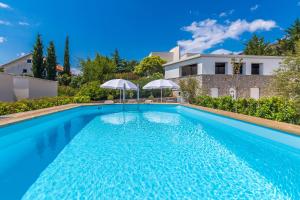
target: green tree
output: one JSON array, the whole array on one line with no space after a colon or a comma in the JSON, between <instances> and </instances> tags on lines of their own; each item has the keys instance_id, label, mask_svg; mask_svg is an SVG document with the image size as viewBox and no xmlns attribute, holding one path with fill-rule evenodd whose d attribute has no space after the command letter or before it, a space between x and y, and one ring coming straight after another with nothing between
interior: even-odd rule
<instances>
[{"instance_id":1,"label":"green tree","mask_svg":"<svg viewBox=\"0 0 300 200\"><path fill-rule=\"evenodd\" d=\"M100 81L101 83L114 77L114 74L116 70L116 66L114 62L112 60L105 56L99 55L101 54L96 54L96 56L94 60L91 59L83 60L80 62L82 74L82 79L83 83L89 82L92 81Z\"/></svg>"},{"instance_id":2,"label":"green tree","mask_svg":"<svg viewBox=\"0 0 300 200\"><path fill-rule=\"evenodd\" d=\"M286 36L286 40L287 40L286 44L288 47L288 49L294 53L296 52L296 44L300 39L300 18L296 19L294 23L286 30L287 35Z\"/></svg>"},{"instance_id":3,"label":"green tree","mask_svg":"<svg viewBox=\"0 0 300 200\"><path fill-rule=\"evenodd\" d=\"M284 60L280 68L276 71L274 80L274 84L272 84L273 89L275 85L275 92L279 95L286 98L290 99L295 100L297 104L299 109L299 114L300 112L300 41L297 41L295 47L295 54L290 53Z\"/></svg>"},{"instance_id":4,"label":"green tree","mask_svg":"<svg viewBox=\"0 0 300 200\"><path fill-rule=\"evenodd\" d=\"M245 44L244 54L249 55L272 55L272 50L269 44L270 43L265 42L263 37L258 37L255 33L250 40Z\"/></svg>"},{"instance_id":5,"label":"green tree","mask_svg":"<svg viewBox=\"0 0 300 200\"><path fill-rule=\"evenodd\" d=\"M243 59L241 58L238 59L233 57L232 59L231 57L231 64L233 69L232 80L232 85L234 89L235 87L235 95L234 99L238 98L239 86L239 77L242 71L243 61Z\"/></svg>"},{"instance_id":6,"label":"green tree","mask_svg":"<svg viewBox=\"0 0 300 200\"><path fill-rule=\"evenodd\" d=\"M45 68L43 54L43 46L41 36L42 35L38 34L36 40L34 47L33 53L32 68L33 73L34 77L39 78L45 78Z\"/></svg>"},{"instance_id":7,"label":"green tree","mask_svg":"<svg viewBox=\"0 0 300 200\"><path fill-rule=\"evenodd\" d=\"M124 72L124 63L119 54L119 53L118 49L115 49L114 53L112 55L112 59L114 63L116 66L116 71L117 73L121 73Z\"/></svg>"},{"instance_id":8,"label":"green tree","mask_svg":"<svg viewBox=\"0 0 300 200\"><path fill-rule=\"evenodd\" d=\"M163 67L162 65L167 62L165 61L158 56L149 56L151 57L147 57L142 60L139 65L136 66L134 72L135 73L141 76L149 76L157 72L159 73L163 73L164 72Z\"/></svg>"},{"instance_id":9,"label":"green tree","mask_svg":"<svg viewBox=\"0 0 300 200\"><path fill-rule=\"evenodd\" d=\"M46 75L48 80L55 80L56 78L56 67L57 63L56 60L56 56L54 43L52 40L49 44L49 47L47 49L46 68L47 73Z\"/></svg>"},{"instance_id":10,"label":"green tree","mask_svg":"<svg viewBox=\"0 0 300 200\"><path fill-rule=\"evenodd\" d=\"M198 80L194 78L188 77L190 78L180 80L179 83L182 94L183 97L188 100L189 103L193 103L195 99L198 94L202 94L203 92L204 91L200 91L199 84Z\"/></svg>"},{"instance_id":11,"label":"green tree","mask_svg":"<svg viewBox=\"0 0 300 200\"><path fill-rule=\"evenodd\" d=\"M71 75L70 66L70 61L69 46L69 38L67 35L65 43L64 58L64 63L63 65L64 69L63 73L66 74Z\"/></svg>"}]
</instances>

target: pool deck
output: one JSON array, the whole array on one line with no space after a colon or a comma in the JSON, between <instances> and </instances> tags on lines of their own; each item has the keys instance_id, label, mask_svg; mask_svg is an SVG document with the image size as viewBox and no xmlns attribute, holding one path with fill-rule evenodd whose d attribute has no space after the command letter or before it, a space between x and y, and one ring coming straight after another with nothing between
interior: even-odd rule
<instances>
[{"instance_id":1,"label":"pool deck","mask_svg":"<svg viewBox=\"0 0 300 200\"><path fill-rule=\"evenodd\" d=\"M194 108L212 113L221 115L235 119L248 122L259 125L283 131L300 136L300 126L292 124L281 122L260 118L231 112L225 111L209 108L188 104L183 104L183 106ZM84 104L71 104L42 109L31 111L13 114L2 116L0 116L0 127L10 124L19 122L21 121L30 119L45 115L74 108L81 106L94 105L104 105L100 103L86 103ZM166 103L169 104L174 104L172 103Z\"/></svg>"}]
</instances>

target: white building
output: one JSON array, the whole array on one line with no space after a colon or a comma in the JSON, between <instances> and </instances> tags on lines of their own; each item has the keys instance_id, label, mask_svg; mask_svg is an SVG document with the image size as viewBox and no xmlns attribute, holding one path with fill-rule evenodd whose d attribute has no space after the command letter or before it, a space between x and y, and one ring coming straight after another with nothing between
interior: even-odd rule
<instances>
[{"instance_id":1,"label":"white building","mask_svg":"<svg viewBox=\"0 0 300 200\"><path fill-rule=\"evenodd\" d=\"M30 53L25 55L11 61L7 63L0 66L0 68L3 68L4 73L8 74L17 75L33 75L32 70L32 53Z\"/></svg>"},{"instance_id":2,"label":"white building","mask_svg":"<svg viewBox=\"0 0 300 200\"><path fill-rule=\"evenodd\" d=\"M178 80L187 77L192 76L198 79L199 83L203 89L207 90L207 93L215 97L222 95L229 95L236 96L236 86L233 85L232 76L233 72L232 59L236 59L237 63L242 58L242 64L239 77L239 87L238 96L247 97L258 98L262 96L267 96L272 95L268 89L268 85L271 81L274 70L278 69L283 58L278 56L263 56L241 55L196 54L190 53L181 56L179 47L175 47L169 52L154 52L149 55L157 55L168 62L163 65L165 70L165 78Z\"/></svg>"}]
</instances>

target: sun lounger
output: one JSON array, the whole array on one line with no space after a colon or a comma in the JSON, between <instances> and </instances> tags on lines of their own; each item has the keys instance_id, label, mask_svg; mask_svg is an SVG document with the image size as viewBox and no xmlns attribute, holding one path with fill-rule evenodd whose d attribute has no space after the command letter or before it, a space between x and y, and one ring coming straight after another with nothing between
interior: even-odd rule
<instances>
[{"instance_id":1,"label":"sun lounger","mask_svg":"<svg viewBox=\"0 0 300 200\"><path fill-rule=\"evenodd\" d=\"M150 99L144 101L146 102L144 103L148 104L153 103L153 100L148 100Z\"/></svg>"},{"instance_id":2,"label":"sun lounger","mask_svg":"<svg viewBox=\"0 0 300 200\"><path fill-rule=\"evenodd\" d=\"M110 100L106 100L105 99L104 104L114 104L114 101Z\"/></svg>"},{"instance_id":3,"label":"sun lounger","mask_svg":"<svg viewBox=\"0 0 300 200\"><path fill-rule=\"evenodd\" d=\"M133 99L129 99L128 102L129 103L137 103L137 100Z\"/></svg>"}]
</instances>

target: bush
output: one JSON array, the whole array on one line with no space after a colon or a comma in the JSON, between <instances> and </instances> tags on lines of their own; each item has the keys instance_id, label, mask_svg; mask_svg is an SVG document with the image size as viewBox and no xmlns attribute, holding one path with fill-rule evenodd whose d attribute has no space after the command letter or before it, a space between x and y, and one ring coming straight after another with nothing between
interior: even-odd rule
<instances>
[{"instance_id":1,"label":"bush","mask_svg":"<svg viewBox=\"0 0 300 200\"><path fill-rule=\"evenodd\" d=\"M195 104L206 107L212 108L244 114L263 118L296 124L300 124L300 114L297 110L296 103L293 101L278 97L274 97L262 98L258 100L252 99L242 99L242 98L235 100L228 96L221 97L217 98L213 98L209 96L198 96L195 100Z\"/></svg>"},{"instance_id":2,"label":"bush","mask_svg":"<svg viewBox=\"0 0 300 200\"><path fill-rule=\"evenodd\" d=\"M68 86L58 86L58 96L74 96L78 93L79 89Z\"/></svg>"},{"instance_id":3,"label":"bush","mask_svg":"<svg viewBox=\"0 0 300 200\"><path fill-rule=\"evenodd\" d=\"M21 112L40 109L45 108L62 105L73 103L86 103L90 102L90 98L87 96L82 96L68 97L64 96L62 97L52 97L37 99L30 100L26 99L16 102L10 102L8 103L4 102L0 102L0 115L4 115Z\"/></svg>"},{"instance_id":4,"label":"bush","mask_svg":"<svg viewBox=\"0 0 300 200\"><path fill-rule=\"evenodd\" d=\"M107 100L113 100L114 98L114 96L112 95L108 95L107 98Z\"/></svg>"}]
</instances>

